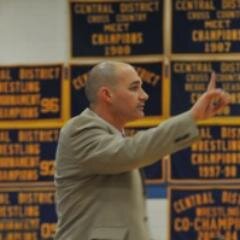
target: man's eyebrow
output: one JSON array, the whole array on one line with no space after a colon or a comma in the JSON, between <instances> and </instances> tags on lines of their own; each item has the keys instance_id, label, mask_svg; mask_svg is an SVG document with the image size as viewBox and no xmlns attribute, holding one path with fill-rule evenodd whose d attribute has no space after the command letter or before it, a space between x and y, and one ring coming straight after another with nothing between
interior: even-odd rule
<instances>
[{"instance_id":1,"label":"man's eyebrow","mask_svg":"<svg viewBox=\"0 0 240 240\"><path fill-rule=\"evenodd\" d=\"M130 86L136 85L140 85L138 84L142 85L142 81L140 80L136 80L132 82L131 81Z\"/></svg>"}]
</instances>

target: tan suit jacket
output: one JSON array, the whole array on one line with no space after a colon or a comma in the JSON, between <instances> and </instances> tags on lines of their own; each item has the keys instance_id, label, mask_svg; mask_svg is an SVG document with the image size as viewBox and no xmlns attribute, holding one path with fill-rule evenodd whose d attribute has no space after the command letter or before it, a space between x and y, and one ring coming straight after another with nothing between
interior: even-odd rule
<instances>
[{"instance_id":1,"label":"tan suit jacket","mask_svg":"<svg viewBox=\"0 0 240 240\"><path fill-rule=\"evenodd\" d=\"M149 240L150 238L141 179L138 168L150 165L165 155L171 153L175 152L188 146L198 137L198 130L189 112L184 113L165 122L154 128L139 132L133 137L123 137L120 132L111 125L99 117L89 109L87 109L79 115L68 121L61 131L59 141L56 157L56 172L55 176L56 192L56 201L58 217L58 225L55 240Z\"/></svg>"}]
</instances>

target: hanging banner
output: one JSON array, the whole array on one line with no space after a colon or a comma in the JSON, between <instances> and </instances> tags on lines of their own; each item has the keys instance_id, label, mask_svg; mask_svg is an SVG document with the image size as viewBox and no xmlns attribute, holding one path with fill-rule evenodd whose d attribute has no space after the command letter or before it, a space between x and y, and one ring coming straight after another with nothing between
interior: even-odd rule
<instances>
[{"instance_id":1,"label":"hanging banner","mask_svg":"<svg viewBox=\"0 0 240 240\"><path fill-rule=\"evenodd\" d=\"M0 66L0 121L15 120L30 120L61 119L62 115L61 102L62 104L62 65L55 65L33 65L5 66Z\"/></svg>"},{"instance_id":2,"label":"hanging banner","mask_svg":"<svg viewBox=\"0 0 240 240\"><path fill-rule=\"evenodd\" d=\"M44 182L52 182L54 173L54 162L56 149L59 133L59 129L10 129L6 130L4 129L0 129L0 183L6 182L17 183L21 182L25 183Z\"/></svg>"},{"instance_id":3,"label":"hanging banner","mask_svg":"<svg viewBox=\"0 0 240 240\"><path fill-rule=\"evenodd\" d=\"M55 231L57 219L54 202L55 194L53 190L24 190L17 188L19 189L9 189L6 191L0 188L0 240L22 240L53 239Z\"/></svg>"},{"instance_id":4,"label":"hanging banner","mask_svg":"<svg viewBox=\"0 0 240 240\"><path fill-rule=\"evenodd\" d=\"M70 1L71 47L71 54L72 58L106 56L104 57L121 56L147 55L156 54L163 54L163 1L155 0L130 0L132 1L124 0L109 1L99 2L91 0L89 1Z\"/></svg>"},{"instance_id":5,"label":"hanging banner","mask_svg":"<svg viewBox=\"0 0 240 240\"><path fill-rule=\"evenodd\" d=\"M216 80L217 88L221 88L230 94L231 100L230 105L225 108L218 116L235 117L240 116L240 61L173 61L171 64L171 104L170 102L171 115L176 115L190 109L204 91L206 91L210 78L211 72L215 70L216 76Z\"/></svg>"},{"instance_id":6,"label":"hanging banner","mask_svg":"<svg viewBox=\"0 0 240 240\"><path fill-rule=\"evenodd\" d=\"M178 183L183 182L187 182L191 183L196 182L202 183L222 182L226 183L229 182L240 182L240 157L239 153L240 149L240 126L226 125L216 126L207 125L203 126L199 126L199 130L201 139L195 143L191 145L191 147L183 150L171 155L169 180Z\"/></svg>"},{"instance_id":7,"label":"hanging banner","mask_svg":"<svg viewBox=\"0 0 240 240\"><path fill-rule=\"evenodd\" d=\"M143 84L142 86L143 88L149 96L149 98L145 105L145 114L147 117L156 116L163 116L163 95L162 91L163 87L162 76L162 62L157 62L155 63L150 63L132 64L136 70L142 80ZM87 80L88 74L93 65L87 65L72 64L70 67L71 94L71 116L75 116L88 107L88 102L84 90L85 84Z\"/></svg>"},{"instance_id":8,"label":"hanging banner","mask_svg":"<svg viewBox=\"0 0 240 240\"><path fill-rule=\"evenodd\" d=\"M239 206L240 202L240 191L239 187L211 186L201 186L187 187L184 186L180 187L170 187L169 192L170 211L169 232L169 240L189 239L206 240L238 240L240 235L240 210Z\"/></svg>"},{"instance_id":9,"label":"hanging banner","mask_svg":"<svg viewBox=\"0 0 240 240\"><path fill-rule=\"evenodd\" d=\"M217 53L233 53L240 52L240 32L239 19L240 15L239 6L239 2L237 1L221 0L223 1L215 0L209 0L205 1L199 0L190 1L174 0L172 2L172 43L172 53L181 53L185 54L187 53L191 54L196 53L202 54Z\"/></svg>"}]
</instances>

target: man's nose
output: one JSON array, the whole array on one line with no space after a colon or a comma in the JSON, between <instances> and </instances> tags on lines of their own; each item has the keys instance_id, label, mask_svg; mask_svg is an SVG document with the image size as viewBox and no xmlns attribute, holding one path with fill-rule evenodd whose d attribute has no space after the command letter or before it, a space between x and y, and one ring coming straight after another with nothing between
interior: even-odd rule
<instances>
[{"instance_id":1,"label":"man's nose","mask_svg":"<svg viewBox=\"0 0 240 240\"><path fill-rule=\"evenodd\" d=\"M142 89L141 88L141 93L140 98L144 100L145 101L147 101L149 97L149 95Z\"/></svg>"}]
</instances>

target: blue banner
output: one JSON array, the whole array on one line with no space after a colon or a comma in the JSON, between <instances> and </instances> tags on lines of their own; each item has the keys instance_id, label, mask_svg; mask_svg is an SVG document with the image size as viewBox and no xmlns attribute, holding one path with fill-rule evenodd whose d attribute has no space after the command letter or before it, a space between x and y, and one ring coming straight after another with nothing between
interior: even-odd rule
<instances>
[{"instance_id":1,"label":"blue banner","mask_svg":"<svg viewBox=\"0 0 240 240\"><path fill-rule=\"evenodd\" d=\"M50 128L48 129L7 129L9 130L0 129L0 182L18 182L27 183L38 182L52 182L54 173L54 163L55 155L59 132L59 129L54 129Z\"/></svg>"},{"instance_id":2,"label":"blue banner","mask_svg":"<svg viewBox=\"0 0 240 240\"><path fill-rule=\"evenodd\" d=\"M34 120L57 119L62 119L62 108L61 110L62 98L62 65L58 65L34 65L4 66L0 66L0 120Z\"/></svg>"},{"instance_id":3,"label":"blue banner","mask_svg":"<svg viewBox=\"0 0 240 240\"><path fill-rule=\"evenodd\" d=\"M104 56L108 57L117 56L125 56L142 55L159 54L163 54L163 0L140 0L142 1L136 0L129 1L123 0L98 2L94 1L70 1L71 33L71 55L73 58L84 57L91 57Z\"/></svg>"},{"instance_id":4,"label":"blue banner","mask_svg":"<svg viewBox=\"0 0 240 240\"><path fill-rule=\"evenodd\" d=\"M198 53L202 54L203 53L207 54L212 53L233 53L240 52L240 34L239 15L240 17L239 8L239 4L235 1L221 1L217 0L203 1L200 0L192 1L172 0L172 22L173 20L172 29L172 53Z\"/></svg>"},{"instance_id":5,"label":"blue banner","mask_svg":"<svg viewBox=\"0 0 240 240\"><path fill-rule=\"evenodd\" d=\"M217 239L235 240L239 240L240 228L240 211L239 207L240 201L240 189L234 186L230 187L220 186L216 187L212 186L207 187L205 186L201 186L189 187L183 186L181 187L171 187L169 191L170 211L169 239L174 240L185 239L212 240Z\"/></svg>"},{"instance_id":6,"label":"blue banner","mask_svg":"<svg viewBox=\"0 0 240 240\"><path fill-rule=\"evenodd\" d=\"M171 155L170 168L170 180L178 183L183 182L188 182L192 183L195 182L204 183L217 182L221 181L225 183L230 182L239 182L240 170L240 157L239 153L240 149L240 126L227 125L215 126L208 125L204 126L199 126L199 130L201 139L188 148Z\"/></svg>"}]
</instances>

